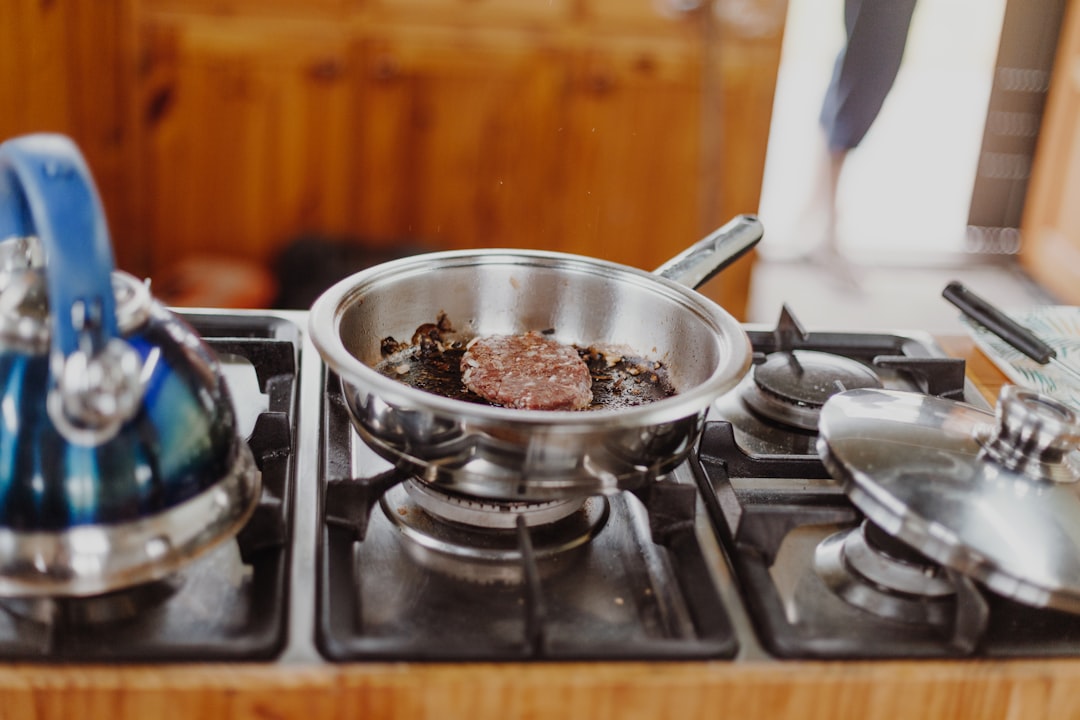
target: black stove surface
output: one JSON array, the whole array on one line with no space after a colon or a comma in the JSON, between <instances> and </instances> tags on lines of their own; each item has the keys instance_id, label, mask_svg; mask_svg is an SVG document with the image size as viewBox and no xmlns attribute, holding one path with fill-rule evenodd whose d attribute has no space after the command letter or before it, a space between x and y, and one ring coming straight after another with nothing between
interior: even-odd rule
<instances>
[{"instance_id":1,"label":"black stove surface","mask_svg":"<svg viewBox=\"0 0 1080 720\"><path fill-rule=\"evenodd\" d=\"M293 450L297 433L296 406L299 389L298 358L302 335L294 324L277 317L184 314L186 318L223 359L223 369L235 397L242 430L249 429L248 441L262 474L263 489L258 507L235 541L222 544L168 580L92 599L37 602L0 600L0 660L121 662L268 659L278 656L286 642L289 593L288 568L294 474ZM251 375L251 388L241 388L246 375Z\"/></svg>"},{"instance_id":2,"label":"black stove surface","mask_svg":"<svg viewBox=\"0 0 1080 720\"><path fill-rule=\"evenodd\" d=\"M55 607L45 623L24 617L32 609L0 602L0 661L135 662L255 660L310 664L366 661L743 660L882 658L1080 656L1080 616L1019 605L949 571L934 576L955 588L951 597L925 600L930 622L914 622L876 609L880 587L854 587L854 594L838 595L835 577L821 573L821 556L864 521L816 456L815 433L762 418L733 393L714 404L694 458L641 493L589 499L547 528L525 525L469 532L490 561L492 548L511 559L477 563L410 540L410 532L432 520L409 499L410 475L391 468L366 447L352 428L335 376L325 368L302 331L303 314L209 312L184 314L222 356L241 420L263 473L264 493L256 513L237 539L195 562L177 578L102 603ZM880 375L884 385L987 404L965 385L962 362L944 358L929 339L916 334L803 332L784 320L775 330L748 328L758 361L772 353L803 349L846 354ZM84 622L80 616L124 611L129 602L136 610L115 621ZM923 600L885 595L885 599L921 613ZM549 555L567 532L575 549ZM457 543L460 527L442 537Z\"/></svg>"},{"instance_id":3,"label":"black stove surface","mask_svg":"<svg viewBox=\"0 0 1080 720\"><path fill-rule=\"evenodd\" d=\"M892 658L978 656L983 657L1048 657L1080 654L1080 616L1047 609L1034 608L1006 599L965 578L951 575L956 585L955 601L946 605L944 623L910 623L857 607L830 589L815 568L815 553L826 538L857 527L864 519L839 488L820 478L823 473L812 467L797 471L807 482L788 476L771 483L767 478L730 478L723 453L703 449L699 457L698 479L704 491L713 493L706 501L738 581L742 598L762 643L770 653L782 658ZM706 427L707 443L730 431L721 422Z\"/></svg>"},{"instance_id":4,"label":"black stove surface","mask_svg":"<svg viewBox=\"0 0 1080 720\"><path fill-rule=\"evenodd\" d=\"M709 516L733 570L739 593L759 640L769 654L782 658L843 659L955 657L1042 657L1080 654L1080 616L1027 606L1000 596L954 572L935 566L930 568L952 592L942 597L899 583L888 588L851 570L859 558L840 555L836 547L865 520L825 469L815 450L816 432L787 427L758 415L734 392L719 400L704 430L693 470ZM965 385L962 361L943 358L928 339L904 335L844 333L785 333L782 329L749 332L753 348L762 355L799 349L819 350L857 359L878 371L886 387L933 394L988 407L979 394ZM910 572L911 563L922 568L917 552L894 548L870 558L870 569L892 579L880 566L902 556L898 569ZM888 536L872 527L872 535Z\"/></svg>"}]
</instances>

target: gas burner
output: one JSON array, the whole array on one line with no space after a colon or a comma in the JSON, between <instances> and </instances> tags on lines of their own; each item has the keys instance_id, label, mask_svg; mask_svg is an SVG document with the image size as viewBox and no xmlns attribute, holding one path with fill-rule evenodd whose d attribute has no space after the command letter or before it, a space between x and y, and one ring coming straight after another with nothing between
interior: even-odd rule
<instances>
[{"instance_id":1,"label":"gas burner","mask_svg":"<svg viewBox=\"0 0 1080 720\"><path fill-rule=\"evenodd\" d=\"M287 638L287 610L290 601L289 556L298 419L300 329L291 318L251 314L233 315L205 311L184 316L215 351L237 411L237 435L243 438L261 475L261 492L248 520L233 536L186 558L182 564L158 564L149 578L119 574L116 586L81 587L78 592L66 592L60 576L57 585L29 595L6 591L0 602L0 657L3 661L120 662L175 662L271 659L281 653ZM157 551L170 535L156 534L153 523L145 520L124 525L104 523L77 526L69 531L73 542L66 557L79 567L93 569L95 561L111 562L133 543ZM180 525L187 532L196 533L224 511L221 502L195 506ZM28 553L29 563L55 545L56 533L36 535Z\"/></svg>"},{"instance_id":2,"label":"gas burner","mask_svg":"<svg viewBox=\"0 0 1080 720\"><path fill-rule=\"evenodd\" d=\"M404 537L406 551L421 565L463 580L484 583L519 584L525 580L525 567L533 561L544 576L560 570L578 548L582 547L598 534L608 519L608 503L603 497L591 497L580 501L532 503L469 500L424 487L413 479L388 489L379 501L384 514Z\"/></svg>"},{"instance_id":3,"label":"gas burner","mask_svg":"<svg viewBox=\"0 0 1080 720\"><path fill-rule=\"evenodd\" d=\"M102 625L131 620L150 611L172 598L183 585L183 576L175 575L170 577L99 595L84 597L37 597L0 599L0 607L15 618L45 626L70 628Z\"/></svg>"},{"instance_id":4,"label":"gas burner","mask_svg":"<svg viewBox=\"0 0 1080 720\"><path fill-rule=\"evenodd\" d=\"M790 310L785 306L774 329L748 329L756 364L735 389L716 400L709 418L732 424L737 448L754 457L797 456L818 460L815 444L821 407L832 396L842 391L869 387L919 391L931 395L960 399L965 396L965 363L962 359L943 357L929 339L907 334L844 332L806 332Z\"/></svg>"},{"instance_id":5,"label":"gas burner","mask_svg":"<svg viewBox=\"0 0 1080 720\"><path fill-rule=\"evenodd\" d=\"M742 384L741 396L750 408L768 419L800 429L816 431L820 409L829 398L838 393L857 388L880 388L884 386L877 372L858 360L829 353L809 350L793 350L769 353L763 363L754 366L751 379Z\"/></svg>"},{"instance_id":6,"label":"gas burner","mask_svg":"<svg viewBox=\"0 0 1080 720\"><path fill-rule=\"evenodd\" d=\"M876 525L865 520L855 528L831 535L819 544L814 555L815 570L826 586L849 603L873 614L901 622L946 627L955 619L956 587L940 566L883 531Z\"/></svg>"},{"instance_id":7,"label":"gas burner","mask_svg":"<svg viewBox=\"0 0 1080 720\"><path fill-rule=\"evenodd\" d=\"M237 589L252 581L254 569L245 561L240 538L218 546L171 574L159 579L103 593L83 596L0 597L0 609L19 623L34 625L51 633L91 634L101 632L125 633L151 618L157 618L163 625L174 621L162 619L185 612L197 618L202 614L216 610L220 613Z\"/></svg>"},{"instance_id":8,"label":"gas burner","mask_svg":"<svg viewBox=\"0 0 1080 720\"><path fill-rule=\"evenodd\" d=\"M442 490L426 483L411 479L403 483L412 501L429 514L441 520L477 528L502 529L513 529L517 527L518 517L522 518L528 527L553 523L563 519L579 510L585 503L585 498L539 502L505 501L471 497Z\"/></svg>"}]
</instances>

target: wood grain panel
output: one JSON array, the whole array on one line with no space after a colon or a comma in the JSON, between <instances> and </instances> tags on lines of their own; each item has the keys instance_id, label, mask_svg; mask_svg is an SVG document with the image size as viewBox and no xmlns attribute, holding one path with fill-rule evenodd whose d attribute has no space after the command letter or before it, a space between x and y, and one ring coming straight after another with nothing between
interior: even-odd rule
<instances>
[{"instance_id":1,"label":"wood grain panel","mask_svg":"<svg viewBox=\"0 0 1080 720\"><path fill-rule=\"evenodd\" d=\"M1064 303L1080 305L1080 204L1075 200L1080 188L1080 7L1073 1L1067 5L1050 91L1048 95L1021 224L1021 264L1035 279Z\"/></svg>"},{"instance_id":2,"label":"wood grain panel","mask_svg":"<svg viewBox=\"0 0 1080 720\"><path fill-rule=\"evenodd\" d=\"M204 14L221 16L248 17L280 17L309 19L314 16L335 17L341 18L356 5L356 0L139 0L139 5L144 11L156 14L161 13Z\"/></svg>"},{"instance_id":3,"label":"wood grain panel","mask_svg":"<svg viewBox=\"0 0 1080 720\"><path fill-rule=\"evenodd\" d=\"M5 137L38 130L66 131L73 125L71 84L74 80L66 53L59 51L71 42L72 14L77 8L44 5L30 0L17 0L5 4L0 29L0 67L4 68L4 83L0 85L0 98L5 109L0 115L0 129Z\"/></svg>"},{"instance_id":4,"label":"wood grain panel","mask_svg":"<svg viewBox=\"0 0 1080 720\"><path fill-rule=\"evenodd\" d=\"M645 31L651 35L673 29L677 31L681 27L697 25L708 3L683 0L581 0L579 14L581 18L600 30L606 27L609 31L615 28L624 31L634 28Z\"/></svg>"},{"instance_id":5,"label":"wood grain panel","mask_svg":"<svg viewBox=\"0 0 1080 720\"><path fill-rule=\"evenodd\" d=\"M566 64L562 50L540 43L523 41L519 34L493 32L465 35L439 30L416 30L368 40L361 48L363 73L357 122L362 129L355 203L362 210L356 226L376 242L406 237L437 248L550 247L558 242L560 191L554 171L562 137L559 116L565 90Z\"/></svg>"},{"instance_id":6,"label":"wood grain panel","mask_svg":"<svg viewBox=\"0 0 1080 720\"><path fill-rule=\"evenodd\" d=\"M730 717L785 719L818 718L833 720L1047 720L1077 716L1080 663L1068 660L1048 661L738 662L642 664L626 663L456 665L386 664L313 667L213 666L14 668L0 670L0 696L5 720L47 720L73 717L115 720L182 717L251 719L352 718L479 720L513 717L548 718L587 717L599 720L700 720Z\"/></svg>"},{"instance_id":7,"label":"wood grain panel","mask_svg":"<svg viewBox=\"0 0 1080 720\"><path fill-rule=\"evenodd\" d=\"M162 268L189 254L223 254L265 261L290 237L315 229L325 232L343 231L350 225L348 194L352 179L353 134L349 126L349 67L346 34L333 23L284 24L196 19L150 22L143 27L148 59L142 102L144 149L143 181L152 203L144 230L153 246L153 267Z\"/></svg>"},{"instance_id":8,"label":"wood grain panel","mask_svg":"<svg viewBox=\"0 0 1080 720\"><path fill-rule=\"evenodd\" d=\"M133 51L132 9L130 0L118 0L100 5L70 0L5 0L0 12L0 140L32 132L59 132L74 138L91 168L113 231L119 265L126 267L136 263L138 241L131 231L135 209L131 196L133 150L127 130L127 101L131 88L130 64Z\"/></svg>"},{"instance_id":9,"label":"wood grain panel","mask_svg":"<svg viewBox=\"0 0 1080 720\"><path fill-rule=\"evenodd\" d=\"M533 27L551 27L564 23L571 18L575 0L359 0L357 8L375 18L454 27L496 27L500 26Z\"/></svg>"},{"instance_id":10,"label":"wood grain panel","mask_svg":"<svg viewBox=\"0 0 1080 720\"><path fill-rule=\"evenodd\" d=\"M566 113L564 198L567 235L577 251L650 270L702 237L698 172L702 147L700 93L702 54L701 45L645 38L595 37L576 57L573 87Z\"/></svg>"}]
</instances>

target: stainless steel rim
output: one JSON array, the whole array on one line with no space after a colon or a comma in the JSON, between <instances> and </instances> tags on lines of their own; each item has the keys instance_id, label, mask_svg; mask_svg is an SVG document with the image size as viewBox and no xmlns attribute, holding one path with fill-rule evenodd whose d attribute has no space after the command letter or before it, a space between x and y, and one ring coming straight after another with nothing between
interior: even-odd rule
<instances>
[{"instance_id":1,"label":"stainless steel rim","mask_svg":"<svg viewBox=\"0 0 1080 720\"><path fill-rule=\"evenodd\" d=\"M0 270L0 287L11 296L38 306L34 315L24 314L26 309L9 299L0 308L0 344L29 354L42 355L49 351L51 326L44 291L44 277L39 269L23 269L6 273ZM113 271L112 281L116 302L117 325L121 335L127 336L146 323L150 315L153 302L147 285L125 271Z\"/></svg>"},{"instance_id":2,"label":"stainless steel rim","mask_svg":"<svg viewBox=\"0 0 1080 720\"><path fill-rule=\"evenodd\" d=\"M480 251L452 251L413 256L374 267L340 281L325 292L311 308L308 332L327 365L348 383L361 384L389 402L439 411L474 420L543 426L553 431L572 433L595 426L632 427L679 420L707 408L713 399L734 387L750 366L750 343L740 324L722 308L690 288L652 273L606 261L556 252L497 249ZM724 357L706 381L666 399L629 409L578 411L531 411L471 404L443 397L410 387L382 375L351 354L341 339L340 329L343 312L367 292L375 290L380 282L415 274L434 273L452 266L472 266L488 263L499 264L538 265L599 275L614 282L633 283L657 295L672 300L710 326L715 335L728 345Z\"/></svg>"}]
</instances>

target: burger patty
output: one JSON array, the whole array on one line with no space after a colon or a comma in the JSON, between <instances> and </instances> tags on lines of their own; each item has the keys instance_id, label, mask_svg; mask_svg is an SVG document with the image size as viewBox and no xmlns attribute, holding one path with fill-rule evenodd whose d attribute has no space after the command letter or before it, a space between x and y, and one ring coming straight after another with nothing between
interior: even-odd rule
<instances>
[{"instance_id":1,"label":"burger patty","mask_svg":"<svg viewBox=\"0 0 1080 720\"><path fill-rule=\"evenodd\" d=\"M462 380L469 390L494 404L517 409L544 410L575 410L589 407L592 401L592 378L588 366L573 346L561 344L536 332L530 332L520 335L497 335L474 338L467 346L461 361Z\"/></svg>"}]
</instances>

